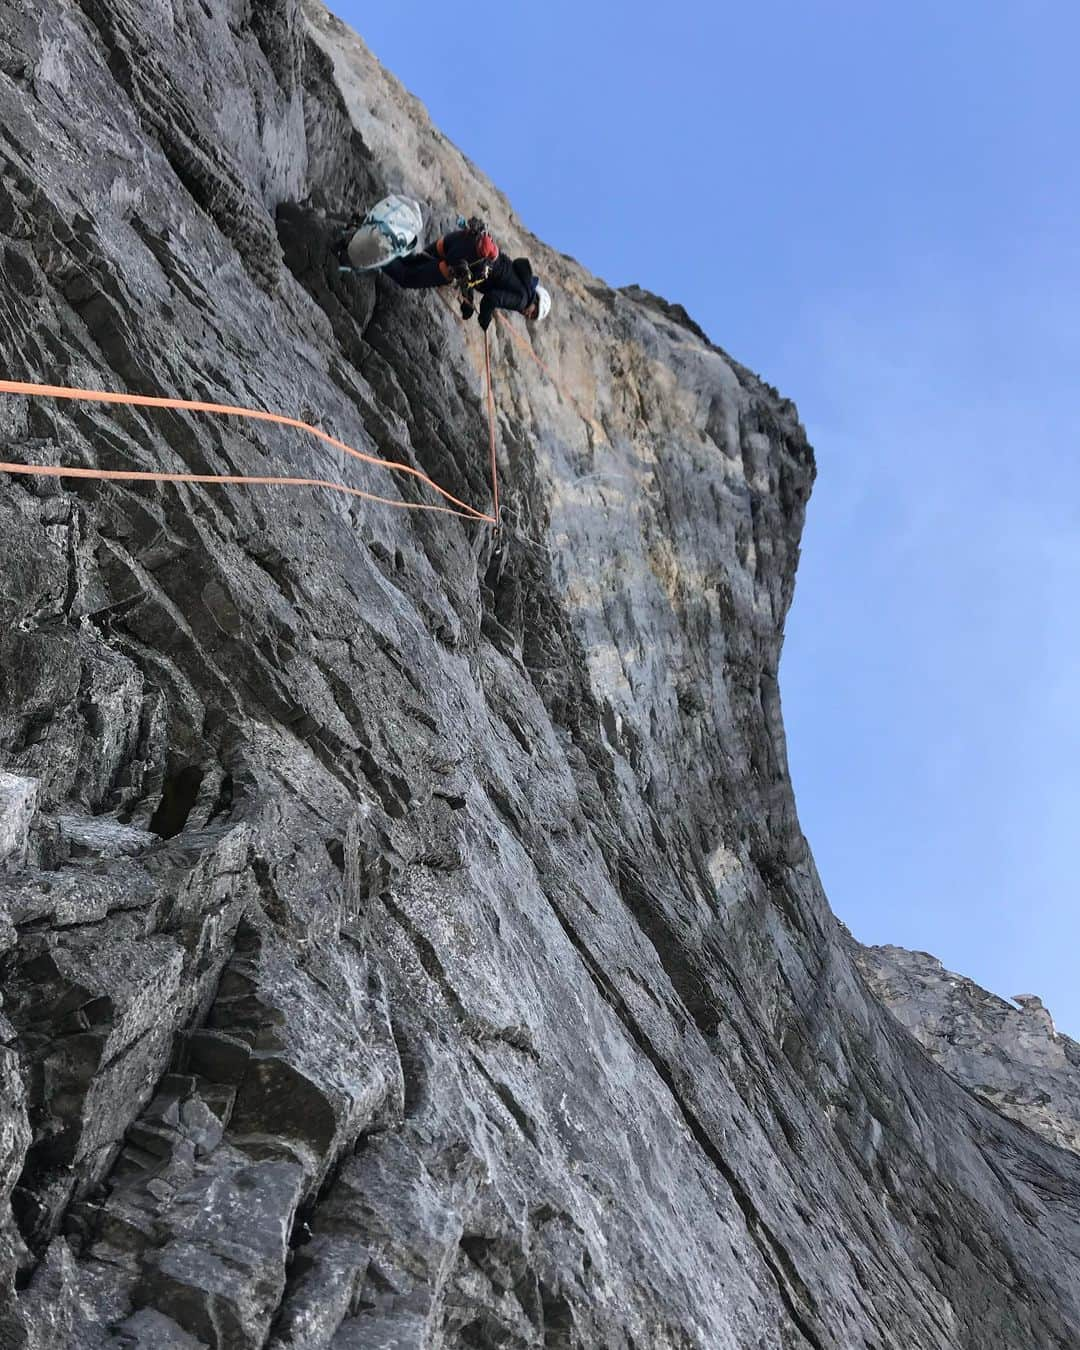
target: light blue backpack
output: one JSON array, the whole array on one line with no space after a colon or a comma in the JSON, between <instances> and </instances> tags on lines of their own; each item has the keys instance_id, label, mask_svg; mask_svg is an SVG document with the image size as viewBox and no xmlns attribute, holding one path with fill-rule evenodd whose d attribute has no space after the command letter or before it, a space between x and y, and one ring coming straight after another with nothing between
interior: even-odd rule
<instances>
[{"instance_id":1,"label":"light blue backpack","mask_svg":"<svg viewBox=\"0 0 1080 1350\"><path fill-rule=\"evenodd\" d=\"M408 255L416 249L423 231L423 218L420 206L415 200L395 194L383 199L368 211L346 248L351 271L364 271L383 266L394 259Z\"/></svg>"}]
</instances>

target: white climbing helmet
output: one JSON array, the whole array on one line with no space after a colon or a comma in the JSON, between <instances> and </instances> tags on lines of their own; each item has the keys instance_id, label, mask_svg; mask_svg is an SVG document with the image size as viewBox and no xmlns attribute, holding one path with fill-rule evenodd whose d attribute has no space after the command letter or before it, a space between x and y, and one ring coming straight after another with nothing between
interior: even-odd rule
<instances>
[{"instance_id":1,"label":"white climbing helmet","mask_svg":"<svg viewBox=\"0 0 1080 1350\"><path fill-rule=\"evenodd\" d=\"M537 285L535 291L534 299L537 306L537 321L542 320L547 316L551 308L551 296L547 289L541 285Z\"/></svg>"}]
</instances>

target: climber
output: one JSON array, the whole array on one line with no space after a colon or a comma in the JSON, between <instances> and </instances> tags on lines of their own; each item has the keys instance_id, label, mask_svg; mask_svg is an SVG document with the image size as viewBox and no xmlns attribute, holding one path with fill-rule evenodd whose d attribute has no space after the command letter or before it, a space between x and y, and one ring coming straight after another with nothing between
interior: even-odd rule
<instances>
[{"instance_id":1,"label":"climber","mask_svg":"<svg viewBox=\"0 0 1080 1350\"><path fill-rule=\"evenodd\" d=\"M539 284L527 258L509 259L499 249L483 221L477 217L459 221L459 227L419 253L412 252L416 241L410 234L414 217L402 213L398 204L419 209L411 200L391 197L374 207L355 234L343 233L334 250L343 272L378 269L403 288L420 289L455 285L460 293L462 318L470 319L477 309L472 292L477 290L482 298L478 308L481 327L486 331L497 307L521 313L531 321L544 319L552 306L549 292ZM386 207L394 207L393 228L388 224ZM385 257L391 246L397 256ZM376 260L380 248L384 258Z\"/></svg>"},{"instance_id":2,"label":"climber","mask_svg":"<svg viewBox=\"0 0 1080 1350\"><path fill-rule=\"evenodd\" d=\"M474 217L457 230L441 238L423 253L394 260L381 270L395 281L406 288L427 288L454 284L460 292L462 317L469 320L479 307L479 322L486 332L496 308L501 308L523 313L528 320L542 320L550 310L551 296L538 282L527 259L519 258L512 261L500 251L481 220ZM474 290L482 297L478 307L474 302Z\"/></svg>"},{"instance_id":3,"label":"climber","mask_svg":"<svg viewBox=\"0 0 1080 1350\"><path fill-rule=\"evenodd\" d=\"M421 253L393 260L382 269L383 273L404 288L428 288L454 284L464 293L485 280L491 268L500 255L498 247L481 219L473 217L460 228L440 238Z\"/></svg>"},{"instance_id":4,"label":"climber","mask_svg":"<svg viewBox=\"0 0 1080 1350\"><path fill-rule=\"evenodd\" d=\"M475 289L481 296L478 321L485 332L491 323L495 309L505 309L522 313L527 320L536 321L544 319L552 307L550 294L539 282L527 258L520 258L510 261L504 254L500 254L483 280L475 283ZM463 320L471 319L476 307L470 292L462 296L461 313Z\"/></svg>"}]
</instances>

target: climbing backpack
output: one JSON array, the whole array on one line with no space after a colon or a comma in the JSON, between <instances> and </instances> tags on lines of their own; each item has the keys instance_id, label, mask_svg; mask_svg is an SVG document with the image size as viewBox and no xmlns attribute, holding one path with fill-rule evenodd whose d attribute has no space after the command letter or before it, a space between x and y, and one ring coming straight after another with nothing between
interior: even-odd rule
<instances>
[{"instance_id":1,"label":"climbing backpack","mask_svg":"<svg viewBox=\"0 0 1080 1350\"><path fill-rule=\"evenodd\" d=\"M498 259L500 250L482 218L474 217L467 219L459 216L457 224L459 229L467 231L473 238L473 245L476 258L470 265L469 281L472 286L487 278L490 273L492 264Z\"/></svg>"},{"instance_id":2,"label":"climbing backpack","mask_svg":"<svg viewBox=\"0 0 1080 1350\"><path fill-rule=\"evenodd\" d=\"M394 194L381 200L366 213L349 242L347 248L348 262L352 270L361 271L379 267L395 259L412 253L418 245L423 229L423 217L419 204L413 199Z\"/></svg>"}]
</instances>

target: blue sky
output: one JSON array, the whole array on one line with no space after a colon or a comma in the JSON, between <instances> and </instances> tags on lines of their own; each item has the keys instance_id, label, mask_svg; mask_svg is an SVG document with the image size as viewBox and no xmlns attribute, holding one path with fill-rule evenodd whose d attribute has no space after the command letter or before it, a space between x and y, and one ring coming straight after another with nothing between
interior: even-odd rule
<instances>
[{"instance_id":1,"label":"blue sky","mask_svg":"<svg viewBox=\"0 0 1080 1350\"><path fill-rule=\"evenodd\" d=\"M597 3L371 6L338 0L333 7L427 106L436 122L511 198L527 226L616 286L636 282L683 304L714 340L797 401L820 463L780 677L798 807L834 909L862 940L925 949L999 994L1040 993L1062 1029L1080 1038L1076 857L1080 809L1077 599L1080 594L1080 233L1079 7L1053 0L911 0L901 7L868 0L760 0L756 5ZM684 242L664 237L658 224L673 197L696 228Z\"/></svg>"}]
</instances>

